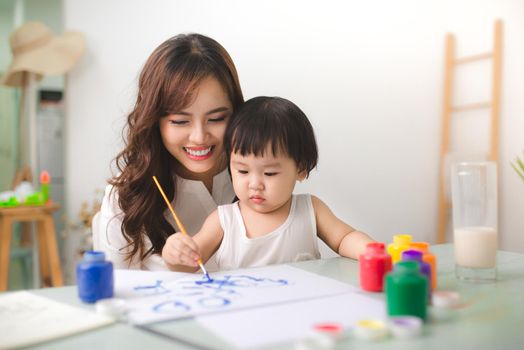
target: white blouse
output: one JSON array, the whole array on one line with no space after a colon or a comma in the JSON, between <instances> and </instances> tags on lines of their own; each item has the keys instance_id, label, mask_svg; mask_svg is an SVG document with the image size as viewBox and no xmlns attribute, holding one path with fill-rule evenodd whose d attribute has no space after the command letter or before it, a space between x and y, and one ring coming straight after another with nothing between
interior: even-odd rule
<instances>
[{"instance_id":1,"label":"white blouse","mask_svg":"<svg viewBox=\"0 0 524 350\"><path fill-rule=\"evenodd\" d=\"M115 269L167 270L168 269L160 255L156 254L150 255L143 261L136 255L129 261L125 261L126 254L131 250L121 230L123 214L118 203L118 195L109 184L106 189L97 223L94 220L93 235L94 248L105 252L107 259L112 261ZM204 184L200 181L189 180L176 176L177 195L175 200L172 204L179 218L190 235L197 234L205 220L219 205L232 203L235 195L228 170L226 169L213 178L212 194L210 194ZM178 230L170 212L167 207L163 215L173 227L173 233ZM149 250L152 245L147 235L144 242L145 251ZM213 270L213 266L208 266Z\"/></svg>"}]
</instances>

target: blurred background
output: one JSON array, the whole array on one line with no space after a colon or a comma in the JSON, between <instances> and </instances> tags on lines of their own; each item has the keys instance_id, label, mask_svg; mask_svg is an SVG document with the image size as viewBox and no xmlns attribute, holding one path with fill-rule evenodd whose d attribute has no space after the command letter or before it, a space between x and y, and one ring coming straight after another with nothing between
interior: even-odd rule
<instances>
[{"instance_id":1,"label":"blurred background","mask_svg":"<svg viewBox=\"0 0 524 350\"><path fill-rule=\"evenodd\" d=\"M315 128L320 151L319 167L295 192L312 192L325 201L339 217L382 242L390 242L396 233L412 234L417 241L437 242L438 196L440 169L446 33L454 33L456 40L456 56L461 57L492 50L494 22L501 19L503 26L498 160L499 174L499 243L502 250L524 252L524 182L509 164L524 151L524 2L520 0L424 0L270 1L74 0L0 0L0 72L6 70L12 58L8 40L10 33L27 21L42 21L57 35L69 30L79 31L85 36L87 48L79 62L65 75L47 76L37 84L37 167L33 173L48 170L52 177L52 198L62 206L55 216L66 283L74 283L73 266L80 253L90 245L90 218L97 209L106 181L112 174L111 162L122 146L122 128L135 100L138 75L149 54L163 41L178 33L197 32L213 37L227 49L236 64L246 100L257 95L281 96L291 100L304 110ZM18 148L19 128L20 89L0 86L0 192L10 189L16 170L21 166ZM446 159L485 158L490 146L489 109L470 110L452 116L450 156ZM487 60L459 67L455 76L453 100L458 105L489 101L492 93L492 64ZM11 289L25 286L27 277L10 280ZM13 263L10 269L21 269L9 276L23 276L22 268ZM449 228L444 240L452 241Z\"/></svg>"}]
</instances>

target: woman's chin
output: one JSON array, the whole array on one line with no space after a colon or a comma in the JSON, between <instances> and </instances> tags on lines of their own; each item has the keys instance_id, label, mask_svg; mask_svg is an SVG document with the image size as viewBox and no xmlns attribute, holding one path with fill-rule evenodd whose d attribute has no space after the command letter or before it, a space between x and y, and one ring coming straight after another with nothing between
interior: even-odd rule
<instances>
[{"instance_id":1,"label":"woman's chin","mask_svg":"<svg viewBox=\"0 0 524 350\"><path fill-rule=\"evenodd\" d=\"M183 163L178 163L181 164L183 169L180 168L178 172L180 176L185 177L190 179L195 176L207 174L213 171L216 167L216 162L207 160L205 161L187 161Z\"/></svg>"}]
</instances>

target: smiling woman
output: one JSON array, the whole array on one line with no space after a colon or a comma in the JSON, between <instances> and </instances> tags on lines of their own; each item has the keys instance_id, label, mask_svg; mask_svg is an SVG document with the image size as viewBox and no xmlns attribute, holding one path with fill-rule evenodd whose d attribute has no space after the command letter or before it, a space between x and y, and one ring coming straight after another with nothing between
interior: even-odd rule
<instances>
[{"instance_id":1,"label":"smiling woman","mask_svg":"<svg viewBox=\"0 0 524 350\"><path fill-rule=\"evenodd\" d=\"M223 149L223 137L229 118L236 108L243 102L243 98L234 64L225 49L213 39L197 34L176 36L164 42L151 54L140 75L137 100L134 109L128 116L126 146L116 157L115 162L120 172L109 181L102 204L99 225L94 231L99 236L94 239L98 244L97 249L103 250L117 268L157 270L167 269L159 253L170 235L179 230L169 216L165 203L156 189L151 176L157 177L189 233L194 234L199 230L205 218L220 204L231 203L234 198L233 188L226 168L227 164Z\"/></svg>"},{"instance_id":2,"label":"smiling woman","mask_svg":"<svg viewBox=\"0 0 524 350\"><path fill-rule=\"evenodd\" d=\"M227 122L233 108L228 96L217 79L213 77L207 77L200 83L198 88L195 92L195 98L191 105L178 112L174 112L160 119L160 132L163 143L167 150L177 161L177 173L187 179L202 181L211 193L213 175L224 169L226 165L223 150L222 142Z\"/></svg>"}]
</instances>

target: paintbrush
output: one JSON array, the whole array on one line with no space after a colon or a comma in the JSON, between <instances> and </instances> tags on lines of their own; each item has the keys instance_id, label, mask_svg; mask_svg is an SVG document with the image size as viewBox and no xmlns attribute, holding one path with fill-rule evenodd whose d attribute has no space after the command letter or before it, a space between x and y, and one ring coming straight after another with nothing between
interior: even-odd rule
<instances>
[{"instance_id":1,"label":"paintbrush","mask_svg":"<svg viewBox=\"0 0 524 350\"><path fill-rule=\"evenodd\" d=\"M162 188L156 177L157 176L153 176L153 179L160 192L168 206L175 220L177 225L181 231L181 232L187 236L189 236L184 226L178 218L178 217ZM208 281L212 281L212 280L209 275L203 264L202 260L199 258L197 261L198 264Z\"/></svg>"}]
</instances>

